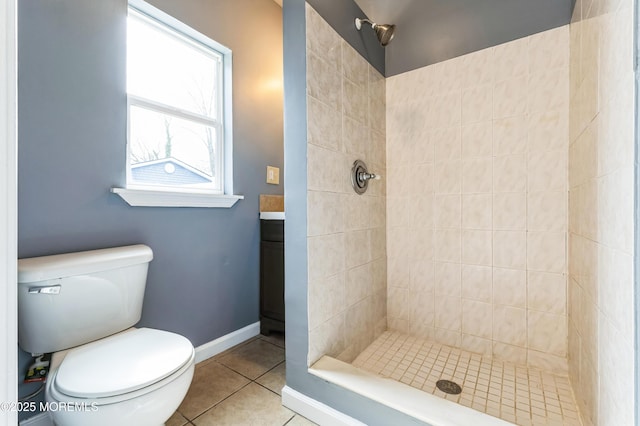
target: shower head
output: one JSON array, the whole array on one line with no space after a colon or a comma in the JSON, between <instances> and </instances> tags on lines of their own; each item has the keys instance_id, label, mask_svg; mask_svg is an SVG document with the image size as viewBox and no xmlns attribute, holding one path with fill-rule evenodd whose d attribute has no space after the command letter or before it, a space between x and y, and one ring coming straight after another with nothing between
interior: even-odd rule
<instances>
[{"instance_id":1,"label":"shower head","mask_svg":"<svg viewBox=\"0 0 640 426\"><path fill-rule=\"evenodd\" d=\"M395 25L383 24L377 24L367 19L355 18L355 25L358 30L361 30L362 26L362 23L366 23L370 25L374 31L381 45L384 47L394 38Z\"/></svg>"}]
</instances>

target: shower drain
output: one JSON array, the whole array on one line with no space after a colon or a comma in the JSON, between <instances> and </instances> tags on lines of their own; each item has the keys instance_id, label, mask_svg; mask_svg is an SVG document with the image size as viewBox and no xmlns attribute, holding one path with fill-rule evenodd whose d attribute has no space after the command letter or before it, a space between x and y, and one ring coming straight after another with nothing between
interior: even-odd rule
<instances>
[{"instance_id":1,"label":"shower drain","mask_svg":"<svg viewBox=\"0 0 640 426\"><path fill-rule=\"evenodd\" d=\"M452 381L446 380L440 380L436 382L436 384L437 388L442 391L448 394L452 394L456 395L461 393L462 389L459 385Z\"/></svg>"}]
</instances>

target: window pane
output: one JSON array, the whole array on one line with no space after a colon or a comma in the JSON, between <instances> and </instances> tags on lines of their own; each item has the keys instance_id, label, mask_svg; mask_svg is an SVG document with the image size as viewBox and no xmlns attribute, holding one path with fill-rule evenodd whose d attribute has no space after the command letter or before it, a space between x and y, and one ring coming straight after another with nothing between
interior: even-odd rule
<instances>
[{"instance_id":1,"label":"window pane","mask_svg":"<svg viewBox=\"0 0 640 426\"><path fill-rule=\"evenodd\" d=\"M128 18L127 35L127 87L128 93L191 112L214 118L218 118L218 95L216 88L219 76L221 56L208 49L181 36L130 10Z\"/></svg>"},{"instance_id":2,"label":"window pane","mask_svg":"<svg viewBox=\"0 0 640 426\"><path fill-rule=\"evenodd\" d=\"M154 185L177 186L220 190L219 162L220 156L216 128L132 105L130 109L129 158L132 183L140 185Z\"/></svg>"}]
</instances>

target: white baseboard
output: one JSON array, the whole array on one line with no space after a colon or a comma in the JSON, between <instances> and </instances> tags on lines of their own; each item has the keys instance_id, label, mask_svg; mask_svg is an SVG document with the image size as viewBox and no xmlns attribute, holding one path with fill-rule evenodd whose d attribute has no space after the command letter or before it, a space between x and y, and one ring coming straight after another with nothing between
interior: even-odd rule
<instances>
[{"instance_id":1,"label":"white baseboard","mask_svg":"<svg viewBox=\"0 0 640 426\"><path fill-rule=\"evenodd\" d=\"M286 386L282 390L282 404L286 407L305 417L313 422L323 426L366 426L365 424L341 412Z\"/></svg>"},{"instance_id":2,"label":"white baseboard","mask_svg":"<svg viewBox=\"0 0 640 426\"><path fill-rule=\"evenodd\" d=\"M195 362L198 363L210 358L232 347L260 334L260 323L259 321L243 328L235 331L209 342L195 348Z\"/></svg>"},{"instance_id":3,"label":"white baseboard","mask_svg":"<svg viewBox=\"0 0 640 426\"><path fill-rule=\"evenodd\" d=\"M37 415L24 420L19 423L20 426L54 426L54 424L48 413L44 412Z\"/></svg>"}]
</instances>

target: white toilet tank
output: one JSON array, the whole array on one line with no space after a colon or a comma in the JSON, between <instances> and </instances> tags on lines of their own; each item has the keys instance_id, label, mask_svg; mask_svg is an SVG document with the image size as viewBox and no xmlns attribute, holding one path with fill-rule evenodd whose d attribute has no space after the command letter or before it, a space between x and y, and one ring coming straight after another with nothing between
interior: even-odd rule
<instances>
[{"instance_id":1,"label":"white toilet tank","mask_svg":"<svg viewBox=\"0 0 640 426\"><path fill-rule=\"evenodd\" d=\"M131 327L140 320L149 262L153 259L152 249L144 245L129 246L23 259L18 260L18 339L20 348L31 353L43 353L56 352L96 340Z\"/></svg>"}]
</instances>

